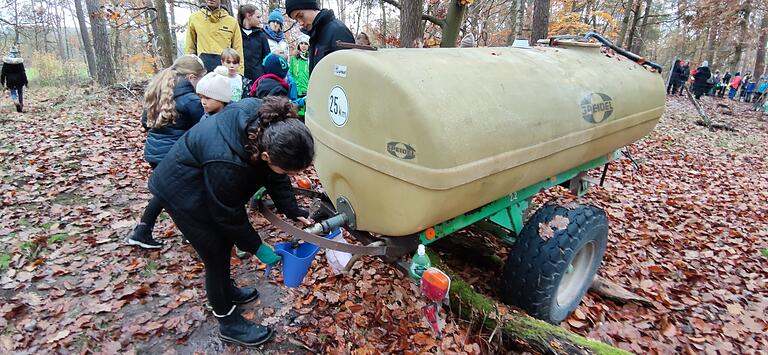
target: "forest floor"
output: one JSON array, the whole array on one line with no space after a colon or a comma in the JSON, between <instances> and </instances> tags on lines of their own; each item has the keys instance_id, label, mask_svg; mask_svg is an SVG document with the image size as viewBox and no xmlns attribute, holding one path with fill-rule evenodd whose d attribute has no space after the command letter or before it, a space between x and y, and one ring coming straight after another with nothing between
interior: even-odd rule
<instances>
[{"instance_id":1,"label":"forest floor","mask_svg":"<svg viewBox=\"0 0 768 355\"><path fill-rule=\"evenodd\" d=\"M0 296L0 350L4 353L244 353L250 350L219 341L215 319L204 307L203 267L190 245L183 244L170 218L163 214L155 232L165 244L161 250L146 251L123 244L149 198L146 184L150 171L143 159L144 134L139 125L139 91L72 86L65 89L43 88L28 90L26 113L16 114L6 96L0 99ZM755 353L767 348L768 276L768 123L747 104L706 97L702 101L713 118L736 129L711 131L694 123L698 118L691 103L681 97L669 97L666 113L652 134L628 147L639 169L625 158L611 165L606 184L577 199L559 188L540 195L536 202L573 201L604 207L610 220L609 242L600 275L651 301L651 305L619 304L590 293L562 327L637 353ZM246 318L276 328L276 338L256 350L265 353L295 353L318 352L369 354L398 352L493 353L512 351L487 333L442 311L446 324L443 339L435 341L418 308L423 304L413 283L376 258L362 258L349 276L334 276L321 251L301 288L284 288L278 271L269 280L263 277L264 266L255 258L233 259L233 277L242 285L257 285L261 299L243 308ZM497 298L499 270L484 270L454 255L444 255L450 266L479 291ZM287 239L256 212L250 213L255 227L269 230L264 235L269 245ZM471 227L460 233L496 247L502 257L507 248ZM729 104L733 115L722 114L717 102ZM305 175L317 180L311 168Z\"/></svg>"}]
</instances>

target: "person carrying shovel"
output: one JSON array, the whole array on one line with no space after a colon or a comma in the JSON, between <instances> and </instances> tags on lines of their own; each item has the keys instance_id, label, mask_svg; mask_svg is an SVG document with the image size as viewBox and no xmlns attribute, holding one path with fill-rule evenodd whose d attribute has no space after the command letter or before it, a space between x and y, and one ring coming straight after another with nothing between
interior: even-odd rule
<instances>
[{"instance_id":1,"label":"person carrying shovel","mask_svg":"<svg viewBox=\"0 0 768 355\"><path fill-rule=\"evenodd\" d=\"M264 185L280 212L307 225L311 224L306 211L298 207L288 175L300 172L310 165L314 157L314 140L309 130L297 118L295 106L285 97L268 97L263 100L248 98L229 105L217 115L215 120L202 121L182 136L154 171L150 179L149 187L205 264L205 283L208 300L219 323L220 336L222 340L247 346L257 346L269 340L273 332L270 328L249 322L241 316L236 305L250 302L258 297L258 291L252 288L237 288L230 276L230 257L233 246L256 255L261 261L271 266L275 265L281 260L271 247L264 243L249 221L245 206L251 196Z\"/></svg>"}]
</instances>

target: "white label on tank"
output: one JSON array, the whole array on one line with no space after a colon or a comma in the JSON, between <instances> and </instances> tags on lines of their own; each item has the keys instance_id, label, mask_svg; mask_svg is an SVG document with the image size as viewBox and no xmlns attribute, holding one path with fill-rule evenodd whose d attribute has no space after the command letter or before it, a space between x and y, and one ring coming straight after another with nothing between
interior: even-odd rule
<instances>
[{"instance_id":1,"label":"white label on tank","mask_svg":"<svg viewBox=\"0 0 768 355\"><path fill-rule=\"evenodd\" d=\"M347 67L342 65L338 65L338 63L335 67L334 74L337 76L342 77L346 77L347 75Z\"/></svg>"},{"instance_id":2,"label":"white label on tank","mask_svg":"<svg viewBox=\"0 0 768 355\"><path fill-rule=\"evenodd\" d=\"M348 101L344 90L339 86L334 86L331 91L329 96L328 103L329 114L332 121L337 127L343 127L347 122L349 115Z\"/></svg>"}]
</instances>

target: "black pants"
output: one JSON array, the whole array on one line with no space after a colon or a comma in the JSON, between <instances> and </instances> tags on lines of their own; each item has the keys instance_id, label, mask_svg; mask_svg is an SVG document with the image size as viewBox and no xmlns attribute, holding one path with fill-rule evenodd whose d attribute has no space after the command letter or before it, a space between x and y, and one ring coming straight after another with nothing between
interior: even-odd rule
<instances>
[{"instance_id":1,"label":"black pants","mask_svg":"<svg viewBox=\"0 0 768 355\"><path fill-rule=\"evenodd\" d=\"M208 72L213 72L216 67L220 65L221 65L221 56L216 54L203 53L199 55L200 58L203 62L205 67Z\"/></svg>"},{"instance_id":2,"label":"black pants","mask_svg":"<svg viewBox=\"0 0 768 355\"><path fill-rule=\"evenodd\" d=\"M219 232L213 222L191 218L187 215L167 208L167 204L160 199L162 205L166 206L166 210L176 225L193 247L202 260L205 266L205 283L208 300L214 311L220 315L228 313L231 309L233 304L231 291L230 258L234 243Z\"/></svg>"},{"instance_id":3,"label":"black pants","mask_svg":"<svg viewBox=\"0 0 768 355\"><path fill-rule=\"evenodd\" d=\"M145 224L151 234L157 219L163 210L162 202L157 198L153 196L153 198L149 202L144 211L141 218L141 222ZM154 170L158 164L155 163L150 163L151 168Z\"/></svg>"},{"instance_id":4,"label":"black pants","mask_svg":"<svg viewBox=\"0 0 768 355\"><path fill-rule=\"evenodd\" d=\"M24 86L21 85L17 86L11 86L9 87L11 100L18 101L18 102L20 106L17 106L17 111L21 113L21 107L23 107L23 87Z\"/></svg>"}]
</instances>

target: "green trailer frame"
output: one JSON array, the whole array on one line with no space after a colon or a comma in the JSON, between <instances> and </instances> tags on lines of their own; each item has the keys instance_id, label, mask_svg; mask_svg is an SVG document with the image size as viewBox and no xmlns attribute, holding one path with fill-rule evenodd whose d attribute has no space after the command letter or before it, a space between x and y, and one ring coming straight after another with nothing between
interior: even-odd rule
<instances>
[{"instance_id":1,"label":"green trailer frame","mask_svg":"<svg viewBox=\"0 0 768 355\"><path fill-rule=\"evenodd\" d=\"M422 244L427 245L449 236L453 233L483 220L487 220L504 229L514 232L514 237L509 233L493 233L509 245L514 244L525 223L524 214L529 206L529 201L533 196L541 191L569 181L577 185L570 185L576 194L583 195L587 191L591 182L583 178L587 171L604 165L619 158L620 151L616 150L611 153L597 158L573 168L498 199L479 208L436 225L419 233L419 238Z\"/></svg>"}]
</instances>

